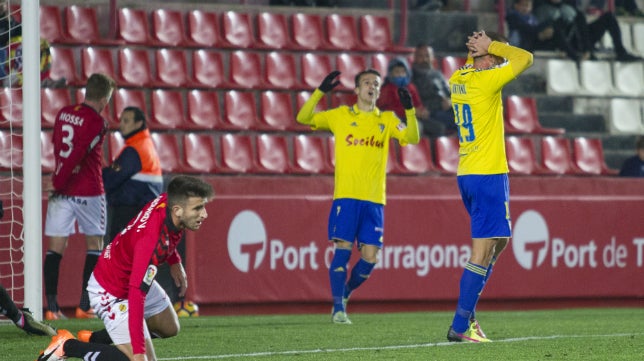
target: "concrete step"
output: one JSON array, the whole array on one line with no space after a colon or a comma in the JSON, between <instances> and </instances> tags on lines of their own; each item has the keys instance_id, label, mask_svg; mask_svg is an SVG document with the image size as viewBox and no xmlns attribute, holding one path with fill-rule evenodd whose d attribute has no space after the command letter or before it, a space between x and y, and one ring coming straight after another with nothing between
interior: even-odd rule
<instances>
[{"instance_id":1,"label":"concrete step","mask_svg":"<svg viewBox=\"0 0 644 361\"><path fill-rule=\"evenodd\" d=\"M550 128L563 128L566 130L566 134L571 133L590 133L599 136L606 132L605 121L603 115L589 114L585 115L562 112L539 112L539 120L542 126Z\"/></svg>"}]
</instances>

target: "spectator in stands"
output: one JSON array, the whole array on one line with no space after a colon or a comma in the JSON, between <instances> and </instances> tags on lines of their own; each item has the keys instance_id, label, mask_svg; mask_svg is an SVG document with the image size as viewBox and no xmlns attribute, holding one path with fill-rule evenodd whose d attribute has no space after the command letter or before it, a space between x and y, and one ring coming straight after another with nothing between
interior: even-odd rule
<instances>
[{"instance_id":1,"label":"spectator in stands","mask_svg":"<svg viewBox=\"0 0 644 361\"><path fill-rule=\"evenodd\" d=\"M433 68L435 60L433 48L426 44L420 44L416 46L413 56L412 71L412 82L418 90L424 108L428 110L429 117L419 117L422 127L424 133L430 137L453 134L456 130L450 96L449 86L441 71Z\"/></svg>"},{"instance_id":2,"label":"spectator in stands","mask_svg":"<svg viewBox=\"0 0 644 361\"><path fill-rule=\"evenodd\" d=\"M405 109L406 125L390 111L381 112L375 105L380 94L381 78L377 71L369 69L355 75L355 91L357 102L352 106L342 106L322 112L316 112L315 107L323 96L339 84L339 70L329 73L296 115L297 121L314 129L331 131L337 140L335 144L335 189L328 224L328 239L335 243L335 251L329 269L329 276L333 301L332 322L339 324L351 324L346 312L346 305L351 294L369 277L378 261L378 256L383 243L386 168L391 138L397 138L401 145L418 144L420 137L412 99L406 87L398 88L400 101ZM347 268L355 241L362 258L353 266L347 282Z\"/></svg>"},{"instance_id":3,"label":"spectator in stands","mask_svg":"<svg viewBox=\"0 0 644 361\"><path fill-rule=\"evenodd\" d=\"M622 166L620 170L619 175L625 177L644 177L644 136L639 136L636 141L636 154L626 159Z\"/></svg>"},{"instance_id":4,"label":"spectator in stands","mask_svg":"<svg viewBox=\"0 0 644 361\"><path fill-rule=\"evenodd\" d=\"M417 118L422 119L427 119L429 114L427 110L423 105L417 89L415 85L411 83L411 71L407 62L403 57L396 57L391 60L388 65L388 72L385 80L380 90L380 96L375 105L381 110L386 110L393 111L399 119L406 121L406 112L398 93L398 88L406 88L411 96L412 102L416 111Z\"/></svg>"},{"instance_id":5,"label":"spectator in stands","mask_svg":"<svg viewBox=\"0 0 644 361\"><path fill-rule=\"evenodd\" d=\"M644 17L644 13L638 6L636 0L615 0L615 11L617 16L627 16Z\"/></svg>"},{"instance_id":6,"label":"spectator in stands","mask_svg":"<svg viewBox=\"0 0 644 361\"><path fill-rule=\"evenodd\" d=\"M562 0L545 0L540 5L536 6L534 13L540 25L541 24L552 24L556 35L560 30L564 34L569 43L570 53L567 49L563 49L571 59L576 61L592 59L596 58L594 54L595 44L601 39L605 32L609 33L612 39L617 61L637 61L642 59L627 52L623 44L621 32L616 18L614 14L609 12L604 13L598 18L590 23L586 21L585 14L573 5L570 5Z\"/></svg>"},{"instance_id":7,"label":"spectator in stands","mask_svg":"<svg viewBox=\"0 0 644 361\"><path fill-rule=\"evenodd\" d=\"M535 50L555 50L559 48L566 52L569 56L576 56L576 52L570 45L566 39L566 34L559 26L556 34L554 25L549 22L540 23L532 12L533 4L533 0L514 0L511 8L506 15L509 31L509 41L511 45L518 47L531 52Z\"/></svg>"},{"instance_id":8,"label":"spectator in stands","mask_svg":"<svg viewBox=\"0 0 644 361\"><path fill-rule=\"evenodd\" d=\"M107 128L107 123L100 114L110 101L112 93L116 86L115 81L108 76L95 73L88 78L85 90L85 101L80 104L66 106L61 109L56 117L53 132L53 140L56 169L52 176L53 189L48 201L45 225L45 234L50 238L44 264L44 278L47 307L45 319L52 320L64 318L59 306L57 298L60 263L68 243L69 235L75 233L76 222L81 233L85 235L87 253L82 278L81 298L76 311L76 318L96 318L90 307L87 291L87 282L103 247L103 239L106 229L106 207L104 187L101 175L103 158L102 148Z\"/></svg>"}]
</instances>

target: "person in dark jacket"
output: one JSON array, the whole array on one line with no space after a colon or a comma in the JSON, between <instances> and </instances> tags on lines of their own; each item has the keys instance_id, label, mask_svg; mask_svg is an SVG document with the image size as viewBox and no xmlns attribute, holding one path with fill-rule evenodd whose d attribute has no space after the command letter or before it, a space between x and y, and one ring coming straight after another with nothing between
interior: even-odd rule
<instances>
[{"instance_id":1,"label":"person in dark jacket","mask_svg":"<svg viewBox=\"0 0 644 361\"><path fill-rule=\"evenodd\" d=\"M636 154L626 159L621 168L619 175L625 177L644 177L644 136L639 136L636 142Z\"/></svg>"}]
</instances>

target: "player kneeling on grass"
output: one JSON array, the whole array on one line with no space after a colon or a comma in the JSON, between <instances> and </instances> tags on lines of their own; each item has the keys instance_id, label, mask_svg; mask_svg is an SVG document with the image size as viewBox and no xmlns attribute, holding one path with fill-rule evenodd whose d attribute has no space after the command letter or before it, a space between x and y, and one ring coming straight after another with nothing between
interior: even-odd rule
<instances>
[{"instance_id":1,"label":"player kneeling on grass","mask_svg":"<svg viewBox=\"0 0 644 361\"><path fill-rule=\"evenodd\" d=\"M187 287L186 275L176 248L186 230L198 230L208 215L205 206L215 193L210 185L196 178L187 176L177 176L169 183L167 191L146 205L141 211L101 254L88 285L91 304L97 314L104 322L109 339L115 346L101 343L92 336L89 343L78 341L68 330L59 330L46 350L41 353L38 360L57 360L73 357L102 361L155 361L156 357L151 339L151 334L161 337L172 337L179 332L179 321L168 296L155 279L158 265L167 262L170 266L170 273L180 290L180 296L184 295Z\"/></svg>"}]
</instances>

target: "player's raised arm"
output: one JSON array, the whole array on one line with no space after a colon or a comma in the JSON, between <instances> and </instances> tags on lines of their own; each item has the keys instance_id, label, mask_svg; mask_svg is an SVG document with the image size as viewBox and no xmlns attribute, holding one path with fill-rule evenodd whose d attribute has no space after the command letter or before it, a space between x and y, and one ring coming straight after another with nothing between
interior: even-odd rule
<instances>
[{"instance_id":1,"label":"player's raised arm","mask_svg":"<svg viewBox=\"0 0 644 361\"><path fill-rule=\"evenodd\" d=\"M329 92L339 84L339 80L336 78L340 75L340 71L335 70L328 74L317 89L313 93L309 99L307 100L298 113L296 117L297 122L306 125L311 125L316 106L325 93Z\"/></svg>"},{"instance_id":2,"label":"player's raised arm","mask_svg":"<svg viewBox=\"0 0 644 361\"><path fill-rule=\"evenodd\" d=\"M405 110L405 114L407 122L407 128L405 134L405 141L410 144L418 144L420 139L418 123L416 116L416 111L413 105L410 93L405 87L399 87L398 90L398 94L401 102Z\"/></svg>"}]
</instances>

